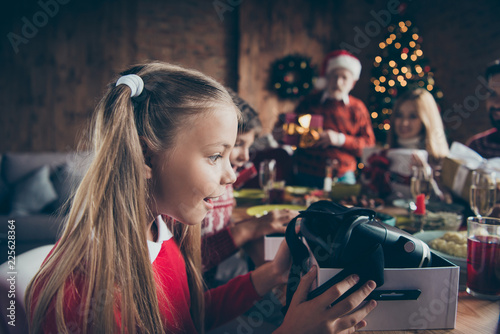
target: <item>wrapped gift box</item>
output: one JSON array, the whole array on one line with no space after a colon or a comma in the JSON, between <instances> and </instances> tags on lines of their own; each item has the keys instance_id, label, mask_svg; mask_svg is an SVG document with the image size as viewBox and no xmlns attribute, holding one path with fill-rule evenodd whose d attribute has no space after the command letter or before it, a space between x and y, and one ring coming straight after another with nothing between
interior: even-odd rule
<instances>
[{"instance_id":1,"label":"wrapped gift box","mask_svg":"<svg viewBox=\"0 0 500 334\"><path fill-rule=\"evenodd\" d=\"M472 178L472 171L476 169L480 166L488 162L479 155L479 154L461 143L453 142L450 148L450 154L443 160L441 174L442 183L456 195L468 202L469 200L470 189Z\"/></svg>"},{"instance_id":2,"label":"wrapped gift box","mask_svg":"<svg viewBox=\"0 0 500 334\"><path fill-rule=\"evenodd\" d=\"M472 172L473 170L466 166L462 160L446 157L443 161L442 165L441 178L443 184L448 188L456 195L468 202L469 201L471 181L472 179Z\"/></svg>"},{"instance_id":3,"label":"wrapped gift box","mask_svg":"<svg viewBox=\"0 0 500 334\"><path fill-rule=\"evenodd\" d=\"M410 181L412 174L412 169L414 156L418 157L421 161L428 162L428 154L426 150L413 149L399 148L383 149L375 147L370 148L365 148L362 153L362 161L367 168L371 167L369 161L372 156L382 154L389 160L390 184L392 195L391 197L411 199L412 197L410 185ZM362 179L362 182L366 184L372 182L372 180Z\"/></svg>"}]
</instances>

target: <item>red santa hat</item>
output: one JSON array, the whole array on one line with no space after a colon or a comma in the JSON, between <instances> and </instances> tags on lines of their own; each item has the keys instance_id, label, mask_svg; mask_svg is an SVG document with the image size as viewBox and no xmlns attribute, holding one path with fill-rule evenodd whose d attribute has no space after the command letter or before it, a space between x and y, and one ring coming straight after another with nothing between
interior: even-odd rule
<instances>
[{"instance_id":1,"label":"red santa hat","mask_svg":"<svg viewBox=\"0 0 500 334\"><path fill-rule=\"evenodd\" d=\"M344 68L348 70L353 74L354 80L358 80L360 76L361 68L361 64L358 58L349 52L345 50L335 50L326 55L321 68L320 77L316 80L315 85L316 88L322 90L326 87L327 82L325 77L329 72L338 68Z\"/></svg>"}]
</instances>

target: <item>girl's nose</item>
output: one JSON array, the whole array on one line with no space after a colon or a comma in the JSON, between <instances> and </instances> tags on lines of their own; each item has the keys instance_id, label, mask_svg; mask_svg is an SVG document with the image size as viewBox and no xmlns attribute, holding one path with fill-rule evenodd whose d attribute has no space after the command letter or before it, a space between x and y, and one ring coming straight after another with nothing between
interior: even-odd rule
<instances>
[{"instance_id":1,"label":"girl's nose","mask_svg":"<svg viewBox=\"0 0 500 334\"><path fill-rule=\"evenodd\" d=\"M225 164L225 166L221 181L222 184L231 184L235 182L236 180L236 175L229 161Z\"/></svg>"}]
</instances>

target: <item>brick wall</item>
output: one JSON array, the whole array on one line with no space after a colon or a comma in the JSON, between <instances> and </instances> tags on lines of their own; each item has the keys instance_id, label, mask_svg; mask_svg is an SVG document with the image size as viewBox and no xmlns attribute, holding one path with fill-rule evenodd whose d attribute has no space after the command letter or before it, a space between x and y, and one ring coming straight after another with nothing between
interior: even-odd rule
<instances>
[{"instance_id":1,"label":"brick wall","mask_svg":"<svg viewBox=\"0 0 500 334\"><path fill-rule=\"evenodd\" d=\"M241 94L259 109L265 128L269 129L279 114L293 109L297 102L280 100L265 88L269 63L288 54L298 52L311 57L313 63L319 64L326 52L347 44L358 48L357 56L361 59L363 68L360 79L352 93L367 103L371 92L370 73L374 59L380 52L378 44L386 35L383 27L377 35L373 23L378 23L372 12L388 11L400 2L396 0L334 1L277 0L272 2L262 0L244 1L241 5L240 24L241 36L239 66L240 78L239 85ZM484 73L485 64L500 57L500 26L497 22L500 14L500 2L492 0L464 1L445 0L441 1L422 0L418 1L406 1L407 7L404 18L411 20L418 28L423 39L422 48L425 56L435 70L435 80L443 92L442 111L445 118L444 122L450 143L455 140L463 142L473 134L491 127L484 109L484 99L477 97L476 89L482 97L485 91L477 77ZM367 39L361 41L359 31L365 32L372 29ZM396 15L390 17L396 20Z\"/></svg>"},{"instance_id":2,"label":"brick wall","mask_svg":"<svg viewBox=\"0 0 500 334\"><path fill-rule=\"evenodd\" d=\"M2 84L0 92L0 151L74 150L83 126L89 118L106 85L116 73L130 64L149 59L158 59L196 68L235 88L257 108L265 125L270 129L278 113L293 109L294 101L280 101L265 89L269 64L274 60L292 52L300 52L310 56L318 64L326 52L345 42L353 44L357 35L355 28L364 29L367 23L374 20L370 12L386 9L396 0L333 0L329 1L283 0L268 1L258 0L229 1L195 0L184 1L162 0L24 0L4 3L0 16L0 75ZM477 97L476 90L481 85L477 78L483 73L485 63L500 56L500 26L496 23L500 13L500 2L492 0L460 1L445 0L441 1L408 1L407 14L418 27L424 39L422 47L435 72L435 80L444 92L443 111L450 110L445 124L451 140L465 141L470 135L489 127L483 101ZM369 69L378 50L376 36L358 53L363 65L363 72L353 94L367 101L370 92ZM16 53L8 37L10 32L22 37L26 21L38 24L37 31L18 44ZM40 4L59 4L47 12ZM458 115L454 105L470 108ZM214 4L226 4L216 8Z\"/></svg>"}]
</instances>

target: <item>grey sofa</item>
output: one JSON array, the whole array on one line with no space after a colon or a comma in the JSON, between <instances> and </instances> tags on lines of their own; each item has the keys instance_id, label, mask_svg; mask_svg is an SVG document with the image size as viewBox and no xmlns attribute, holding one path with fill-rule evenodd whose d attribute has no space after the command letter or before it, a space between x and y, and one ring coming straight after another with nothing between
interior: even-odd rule
<instances>
[{"instance_id":1,"label":"grey sofa","mask_svg":"<svg viewBox=\"0 0 500 334\"><path fill-rule=\"evenodd\" d=\"M67 211L62 205L70 199L73 190L81 180L91 158L88 154L77 154L73 152L64 153L58 152L39 152L35 153L5 153L0 156L0 291L1 296L0 301L0 333L17 334L29 333L24 304L25 290L28 284L37 271L58 238L62 229ZM14 250L15 258L8 258L8 251Z\"/></svg>"},{"instance_id":2,"label":"grey sofa","mask_svg":"<svg viewBox=\"0 0 500 334\"><path fill-rule=\"evenodd\" d=\"M8 231L14 229L15 233L15 254L19 255L31 249L48 244L54 244L57 239L62 228L66 211L62 208L64 203L69 199L73 189L80 182L89 160L88 154L77 154L73 152L28 152L23 153L5 153L1 155L0 168L0 264L7 261ZM13 233L9 232L12 240ZM14 245L10 243L10 250Z\"/></svg>"}]
</instances>

